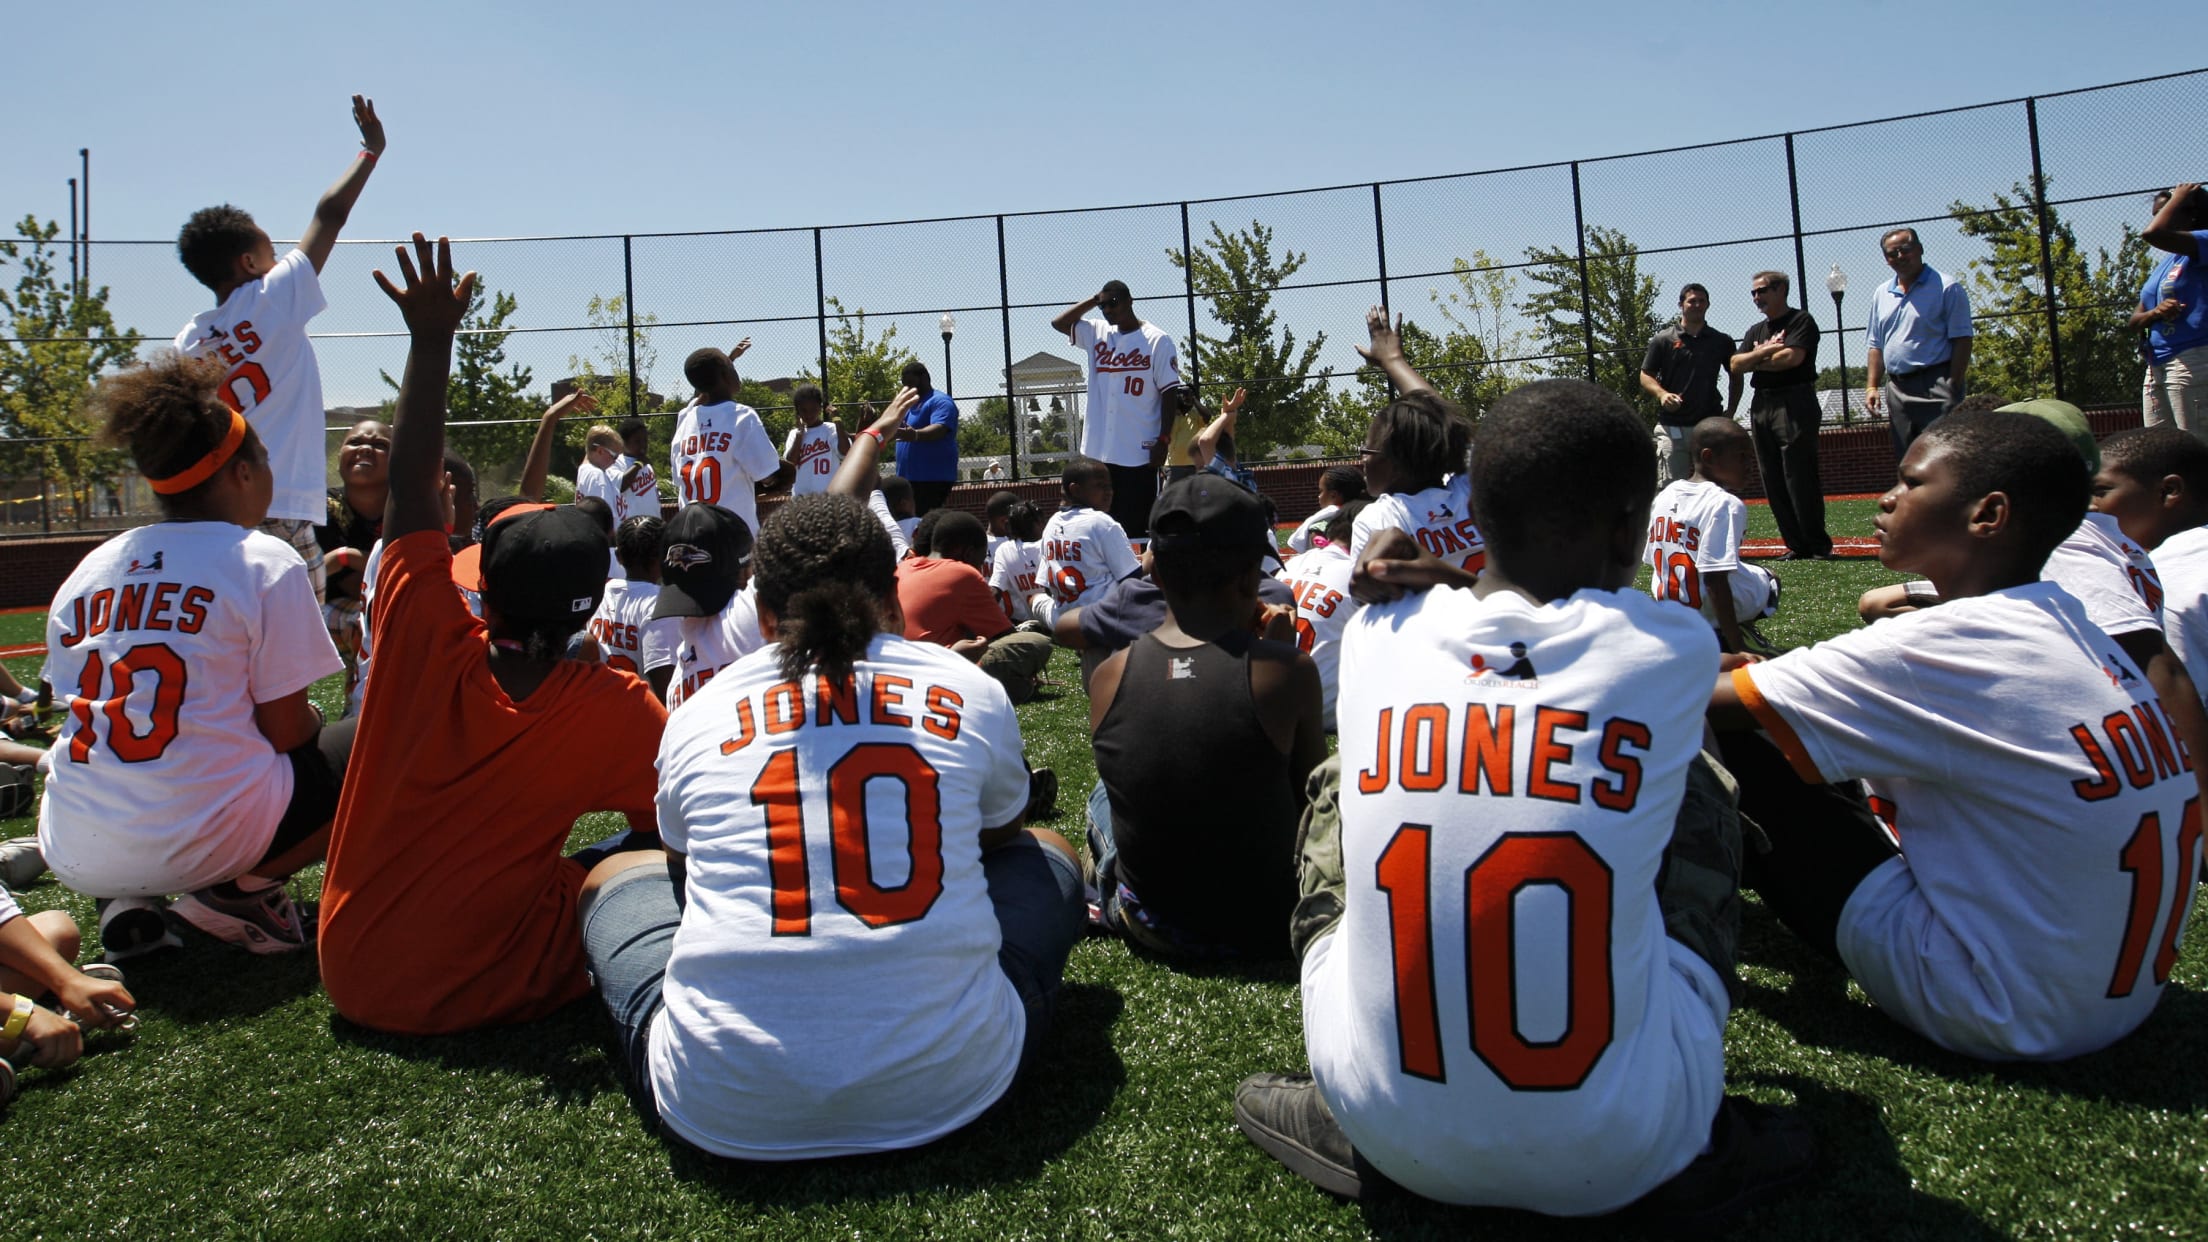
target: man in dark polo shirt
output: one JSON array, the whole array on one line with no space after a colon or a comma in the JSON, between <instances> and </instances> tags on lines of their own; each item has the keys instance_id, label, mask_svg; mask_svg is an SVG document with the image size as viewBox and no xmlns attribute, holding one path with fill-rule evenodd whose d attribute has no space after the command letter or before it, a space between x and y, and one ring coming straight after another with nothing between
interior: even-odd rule
<instances>
[{"instance_id":1,"label":"man in dark polo shirt","mask_svg":"<svg viewBox=\"0 0 2208 1242\"><path fill-rule=\"evenodd\" d=\"M1686 445L1694 423L1712 416L1734 417L1741 397L1743 377L1728 368L1736 347L1732 337L1707 325L1704 319L1711 300L1706 287L1698 283L1684 285L1679 298L1680 321L1659 331L1651 339L1641 369L1641 388L1660 402L1659 425L1668 442L1666 481L1685 479L1694 467ZM1721 407L1718 391L1719 376L1729 377L1729 392Z\"/></svg>"},{"instance_id":2,"label":"man in dark polo shirt","mask_svg":"<svg viewBox=\"0 0 2208 1242\"><path fill-rule=\"evenodd\" d=\"M1784 273L1763 270L1752 277L1751 295L1764 317L1743 336L1743 351L1731 357L1734 375L1753 373L1754 394L1750 403L1751 430L1764 486L1775 522L1789 551L1780 559L1828 559L1833 547L1824 522L1824 501L1818 465L1818 437L1822 414L1815 392L1816 356L1820 330L1809 312L1787 305L1790 281Z\"/></svg>"}]
</instances>

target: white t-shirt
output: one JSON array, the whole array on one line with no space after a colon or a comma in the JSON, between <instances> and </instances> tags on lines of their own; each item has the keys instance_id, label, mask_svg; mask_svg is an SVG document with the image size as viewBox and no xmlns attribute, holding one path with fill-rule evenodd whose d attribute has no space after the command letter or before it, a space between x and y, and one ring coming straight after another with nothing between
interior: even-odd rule
<instances>
[{"instance_id":1,"label":"white t-shirt","mask_svg":"<svg viewBox=\"0 0 2208 1242\"><path fill-rule=\"evenodd\" d=\"M892 513L883 494L877 489L868 493L867 505L891 539L896 560L900 561L910 552L910 543L903 528Z\"/></svg>"},{"instance_id":2,"label":"white t-shirt","mask_svg":"<svg viewBox=\"0 0 2208 1242\"><path fill-rule=\"evenodd\" d=\"M616 526L622 520L623 498L616 475L611 471L596 466L586 459L579 464L575 480L575 492L578 499L588 496L602 500L613 513Z\"/></svg>"},{"instance_id":3,"label":"white t-shirt","mask_svg":"<svg viewBox=\"0 0 2208 1242\"><path fill-rule=\"evenodd\" d=\"M909 550L911 537L921 519L917 516L895 519L895 523L901 536L905 541Z\"/></svg>"},{"instance_id":4,"label":"white t-shirt","mask_svg":"<svg viewBox=\"0 0 2208 1242\"><path fill-rule=\"evenodd\" d=\"M370 622L384 541L379 537L368 551L362 573L361 584L362 606L352 620L356 658L353 684L348 694L344 715L350 717L358 714L364 701L366 685L370 675L373 656L372 626Z\"/></svg>"},{"instance_id":5,"label":"white t-shirt","mask_svg":"<svg viewBox=\"0 0 2208 1242\"><path fill-rule=\"evenodd\" d=\"M660 748L659 828L667 848L687 856L687 908L666 967L663 1014L653 1023L647 1062L661 1118L676 1134L708 1151L751 1160L792 1160L916 1146L965 1125L998 1098L1014 1079L1025 1031L1024 1007L997 959L1001 936L981 866L980 833L1019 816L1029 796L1019 725L1004 691L976 666L942 648L879 634L842 695L843 716L816 675L786 683L775 650L760 651L726 670L669 720Z\"/></svg>"},{"instance_id":6,"label":"white t-shirt","mask_svg":"<svg viewBox=\"0 0 2208 1242\"><path fill-rule=\"evenodd\" d=\"M1156 325L1145 322L1134 330L1121 333L1100 318L1077 320L1068 335L1075 347L1089 356L1088 396L1080 448L1083 455L1119 466L1147 466L1162 423L1161 394L1181 384L1175 340Z\"/></svg>"},{"instance_id":7,"label":"white t-shirt","mask_svg":"<svg viewBox=\"0 0 2208 1242\"><path fill-rule=\"evenodd\" d=\"M304 252L293 248L260 279L238 286L219 307L196 314L174 338L174 348L187 356L219 358L230 368L219 395L230 408L245 415L267 450L276 485L268 515L272 519L323 521L327 515L323 393L315 351L307 334L307 323L327 306L314 265Z\"/></svg>"},{"instance_id":8,"label":"white t-shirt","mask_svg":"<svg viewBox=\"0 0 2208 1242\"><path fill-rule=\"evenodd\" d=\"M1714 625L1717 620L1713 600L1703 592L1703 575L1727 573L1737 620L1752 621L1767 613L1772 595L1769 572L1739 559L1745 524L1745 503L1716 483L1689 478L1668 484L1653 502L1645 560L1652 569L1650 592L1656 599L1670 599L1697 610Z\"/></svg>"},{"instance_id":9,"label":"white t-shirt","mask_svg":"<svg viewBox=\"0 0 2208 1242\"><path fill-rule=\"evenodd\" d=\"M671 714L720 671L766 644L760 628L755 584L747 583L717 616L676 618L678 628L673 662L674 668L666 693L666 707Z\"/></svg>"},{"instance_id":10,"label":"white t-shirt","mask_svg":"<svg viewBox=\"0 0 2208 1242\"><path fill-rule=\"evenodd\" d=\"M1058 608L1086 606L1102 598L1113 583L1136 572L1140 566L1124 528L1107 513L1083 506L1062 507L1051 516L1042 532L1040 569L1043 588L1051 593Z\"/></svg>"},{"instance_id":11,"label":"white t-shirt","mask_svg":"<svg viewBox=\"0 0 2208 1242\"><path fill-rule=\"evenodd\" d=\"M1310 949L1301 968L1307 1048L1320 1091L1356 1148L1389 1177L1423 1197L1568 1215L1598 1214L1630 1203L1686 1166L1705 1146L1722 1093L1727 987L1710 965L1665 933L1655 882L1672 834L1718 664L1715 636L1697 616L1634 591L1582 591L1544 607L1516 594L1440 589L1359 610L1349 621L1341 658L1341 844L1348 882L1342 924Z\"/></svg>"},{"instance_id":12,"label":"white t-shirt","mask_svg":"<svg viewBox=\"0 0 2208 1242\"><path fill-rule=\"evenodd\" d=\"M1311 550L1315 543L1323 545L1326 541L1320 530L1339 513L1339 506L1326 505L1303 520L1288 538L1287 545L1291 552L1300 553Z\"/></svg>"},{"instance_id":13,"label":"white t-shirt","mask_svg":"<svg viewBox=\"0 0 2208 1242\"><path fill-rule=\"evenodd\" d=\"M40 814L39 838L50 868L71 888L98 898L186 892L237 877L261 860L293 793L292 769L254 724L254 706L286 697L342 669L297 553L281 540L225 522L162 522L123 533L91 552L57 592L47 623L47 676L71 707L57 739Z\"/></svg>"},{"instance_id":14,"label":"white t-shirt","mask_svg":"<svg viewBox=\"0 0 2208 1242\"><path fill-rule=\"evenodd\" d=\"M1840 956L1871 998L1905 1025L1946 1048L1986 1059L2064 1059L2104 1047L2142 1023L2158 1001L2178 944L2170 895L2181 912L2199 865L2196 783L2153 690L2119 647L2058 584L2041 582L1908 613L1734 673L1734 686L1806 780L1860 779L1889 804L1903 855L1872 871L1849 898L1836 930Z\"/></svg>"},{"instance_id":15,"label":"white t-shirt","mask_svg":"<svg viewBox=\"0 0 2208 1242\"><path fill-rule=\"evenodd\" d=\"M2138 544L2124 536L2115 518L2104 513L2088 513L2077 529L2048 557L2041 580L2057 583L2084 604L2093 624L2112 635L2162 628L2164 591L2154 561Z\"/></svg>"},{"instance_id":16,"label":"white t-shirt","mask_svg":"<svg viewBox=\"0 0 2208 1242\"><path fill-rule=\"evenodd\" d=\"M839 431L833 423L825 422L810 428L799 426L792 429L783 456L797 467L792 489L794 495L825 493L843 458Z\"/></svg>"},{"instance_id":17,"label":"white t-shirt","mask_svg":"<svg viewBox=\"0 0 2208 1242\"><path fill-rule=\"evenodd\" d=\"M671 466L677 482L678 504L709 503L725 508L743 520L755 537L759 529L754 484L776 473L781 462L754 409L732 401L703 406L694 401L679 413L671 449Z\"/></svg>"},{"instance_id":18,"label":"white t-shirt","mask_svg":"<svg viewBox=\"0 0 2208 1242\"><path fill-rule=\"evenodd\" d=\"M659 517L662 512L655 471L646 463L622 453L607 472L615 485L634 468L635 474L626 487L619 489L620 501L615 507L617 525L633 516Z\"/></svg>"},{"instance_id":19,"label":"white t-shirt","mask_svg":"<svg viewBox=\"0 0 2208 1242\"><path fill-rule=\"evenodd\" d=\"M1292 558L1278 575L1290 589L1296 604L1295 630L1298 648L1311 656L1318 669L1322 684L1324 727L1330 731L1335 728L1339 680L1340 643L1350 616L1358 606L1349 594L1353 564L1345 546L1324 543Z\"/></svg>"},{"instance_id":20,"label":"white t-shirt","mask_svg":"<svg viewBox=\"0 0 2208 1242\"><path fill-rule=\"evenodd\" d=\"M2208 677L2208 527L2185 530L2165 540L2152 554L2163 591L2163 618L2168 646L2176 652L2204 698L2208 700L2208 687L2200 686L2201 677Z\"/></svg>"},{"instance_id":21,"label":"white t-shirt","mask_svg":"<svg viewBox=\"0 0 2208 1242\"><path fill-rule=\"evenodd\" d=\"M1020 623L1032 619L1029 598L1040 590L1041 542L1024 542L1012 537L1000 541L991 561L989 586L1013 623Z\"/></svg>"},{"instance_id":22,"label":"white t-shirt","mask_svg":"<svg viewBox=\"0 0 2208 1242\"><path fill-rule=\"evenodd\" d=\"M660 591L660 583L618 579L608 582L598 608L588 623L588 631L599 644L606 664L643 678L652 670L674 664L681 626L681 618L652 619Z\"/></svg>"},{"instance_id":23,"label":"white t-shirt","mask_svg":"<svg viewBox=\"0 0 2208 1242\"><path fill-rule=\"evenodd\" d=\"M1442 485L1412 493L1388 493L1377 498L1360 512L1354 524L1350 553L1354 564L1375 532L1392 526L1412 535L1423 549L1450 563L1475 573L1485 567L1485 543L1472 517L1469 474L1459 473Z\"/></svg>"}]
</instances>

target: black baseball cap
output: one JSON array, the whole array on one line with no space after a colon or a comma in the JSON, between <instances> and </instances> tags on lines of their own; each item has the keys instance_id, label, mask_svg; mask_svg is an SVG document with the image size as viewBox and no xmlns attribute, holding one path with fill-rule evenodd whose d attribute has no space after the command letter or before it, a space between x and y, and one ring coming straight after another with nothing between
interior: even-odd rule
<instances>
[{"instance_id":1,"label":"black baseball cap","mask_svg":"<svg viewBox=\"0 0 2208 1242\"><path fill-rule=\"evenodd\" d=\"M502 516L485 527L480 547L481 594L485 603L507 619L586 621L600 602L608 572L607 544L601 525L572 506L562 505Z\"/></svg>"},{"instance_id":2,"label":"black baseball cap","mask_svg":"<svg viewBox=\"0 0 2208 1242\"><path fill-rule=\"evenodd\" d=\"M741 518L718 505L695 503L685 506L666 522L663 538L662 586L653 613L653 618L713 616L721 612L738 589L744 564L749 561L753 548L753 535Z\"/></svg>"},{"instance_id":3,"label":"black baseball cap","mask_svg":"<svg viewBox=\"0 0 2208 1242\"><path fill-rule=\"evenodd\" d=\"M1262 503L1257 496L1230 479L1201 471L1170 484L1154 504L1148 520L1152 545L1169 549L1193 547L1247 548L1260 553L1272 544L1272 535Z\"/></svg>"}]
</instances>

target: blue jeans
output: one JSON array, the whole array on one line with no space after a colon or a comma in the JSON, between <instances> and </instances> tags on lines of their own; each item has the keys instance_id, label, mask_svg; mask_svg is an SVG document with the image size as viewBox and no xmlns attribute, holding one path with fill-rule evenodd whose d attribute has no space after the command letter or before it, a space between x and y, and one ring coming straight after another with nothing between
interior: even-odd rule
<instances>
[{"instance_id":1,"label":"blue jeans","mask_svg":"<svg viewBox=\"0 0 2208 1242\"><path fill-rule=\"evenodd\" d=\"M681 916L668 869L645 864L620 873L595 893L586 895L578 911L587 962L598 993L617 1028L620 1058L633 1099L651 1117L658 1116L648 1068L650 1026L662 1010L664 976ZM1067 958L1085 930L1086 908L1078 866L1069 856L1025 836L983 855L982 863L990 900L1000 926L999 965L1020 996L1027 1020L1018 1069L1025 1073L1048 1033Z\"/></svg>"}]
</instances>

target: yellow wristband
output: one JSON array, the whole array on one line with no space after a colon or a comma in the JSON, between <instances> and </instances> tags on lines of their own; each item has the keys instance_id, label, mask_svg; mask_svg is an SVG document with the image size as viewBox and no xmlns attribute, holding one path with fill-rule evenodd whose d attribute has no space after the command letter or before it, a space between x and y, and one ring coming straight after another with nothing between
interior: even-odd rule
<instances>
[{"instance_id":1,"label":"yellow wristband","mask_svg":"<svg viewBox=\"0 0 2208 1242\"><path fill-rule=\"evenodd\" d=\"M14 1001L13 1011L4 1025L0 1025L0 1043L12 1043L18 1040L26 1029L34 1008L33 1000L27 995L17 994Z\"/></svg>"}]
</instances>

